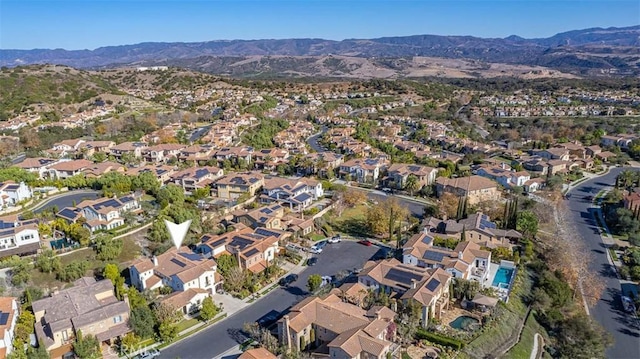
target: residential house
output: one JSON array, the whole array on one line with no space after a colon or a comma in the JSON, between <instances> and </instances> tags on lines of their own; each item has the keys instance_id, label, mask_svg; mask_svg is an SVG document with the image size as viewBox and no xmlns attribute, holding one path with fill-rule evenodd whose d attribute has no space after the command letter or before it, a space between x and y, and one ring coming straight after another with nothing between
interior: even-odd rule
<instances>
[{"instance_id":1,"label":"residential house","mask_svg":"<svg viewBox=\"0 0 640 359\"><path fill-rule=\"evenodd\" d=\"M615 153L608 151L604 151L595 155L595 157L599 159L603 162L606 163L610 161L610 159L615 158L617 155Z\"/></svg>"},{"instance_id":2,"label":"residential house","mask_svg":"<svg viewBox=\"0 0 640 359\"><path fill-rule=\"evenodd\" d=\"M24 255L36 253L40 248L40 239L37 220L18 221L17 218L12 221L6 221L0 220L0 258L8 257L14 255Z\"/></svg>"},{"instance_id":3,"label":"residential house","mask_svg":"<svg viewBox=\"0 0 640 359\"><path fill-rule=\"evenodd\" d=\"M623 204L625 209L627 209L635 213L636 212L640 209L640 193L634 191L623 196Z\"/></svg>"},{"instance_id":4,"label":"residential house","mask_svg":"<svg viewBox=\"0 0 640 359\"><path fill-rule=\"evenodd\" d=\"M70 355L75 337L80 330L83 335L94 335L100 343L111 345L131 331L128 323L130 309L128 300L120 301L115 297L113 283L108 279L97 281L91 277L85 277L76 281L72 287L58 291L53 292L51 296L33 302L32 306L35 317L35 334L40 346L44 346L52 358L66 358Z\"/></svg>"},{"instance_id":5,"label":"residential house","mask_svg":"<svg viewBox=\"0 0 640 359\"><path fill-rule=\"evenodd\" d=\"M179 159L181 162L192 161L192 162L207 161L211 159L214 152L213 146L209 145L194 145L182 149L179 155Z\"/></svg>"},{"instance_id":6,"label":"residential house","mask_svg":"<svg viewBox=\"0 0 640 359\"><path fill-rule=\"evenodd\" d=\"M538 150L533 150L532 155L538 156L545 159L550 160L557 160L568 161L570 158L570 154L569 150L562 148L548 148L550 149Z\"/></svg>"},{"instance_id":7,"label":"residential house","mask_svg":"<svg viewBox=\"0 0 640 359\"><path fill-rule=\"evenodd\" d=\"M371 290L384 292L405 302L413 299L422 305L421 322L425 328L428 324L430 319L434 318L439 319L447 307L449 300L449 291L452 275L441 268L430 269L404 264L394 258L375 262L371 260L365 264L363 269L358 275L358 282Z\"/></svg>"},{"instance_id":8,"label":"residential house","mask_svg":"<svg viewBox=\"0 0 640 359\"><path fill-rule=\"evenodd\" d=\"M219 168L210 166L203 167L197 167L189 168L173 174L170 177L170 181L182 187L187 192L191 192L197 189L204 188L207 186L211 186L215 180L223 176L223 170Z\"/></svg>"},{"instance_id":9,"label":"residential house","mask_svg":"<svg viewBox=\"0 0 640 359\"><path fill-rule=\"evenodd\" d=\"M611 147L615 146L619 147L624 150L628 149L632 142L640 137L636 135L630 134L618 134L620 135L610 136L606 135L601 137L601 145L604 147Z\"/></svg>"},{"instance_id":10,"label":"residential house","mask_svg":"<svg viewBox=\"0 0 640 359\"><path fill-rule=\"evenodd\" d=\"M206 235L202 236L200 245L198 245L197 251L207 256L216 258L224 254L236 256L238 262L242 268L257 273L261 272L270 265L272 264L279 249L279 243L284 239L289 237L290 233L275 229L259 228L253 229L241 225L237 225L234 231L215 236L213 235Z\"/></svg>"},{"instance_id":11,"label":"residential house","mask_svg":"<svg viewBox=\"0 0 640 359\"><path fill-rule=\"evenodd\" d=\"M39 178L43 178L47 175L49 171L49 167L54 164L60 162L60 160L48 158L26 158L21 162L14 165L29 172L37 173Z\"/></svg>"},{"instance_id":12,"label":"residential house","mask_svg":"<svg viewBox=\"0 0 640 359\"><path fill-rule=\"evenodd\" d=\"M86 141L81 139L71 139L67 140L64 140L60 142L54 143L50 151L57 154L61 157L68 156L75 156L81 147Z\"/></svg>"},{"instance_id":13,"label":"residential house","mask_svg":"<svg viewBox=\"0 0 640 359\"><path fill-rule=\"evenodd\" d=\"M513 230L498 229L496 223L491 221L489 217L481 212L478 212L456 222L452 220L445 221L432 218L426 221L425 227L429 233L440 234L444 234L450 237L454 237L460 240L466 240L477 244L483 247L495 248L496 247L503 247L512 248L512 242L516 242L522 238L522 234L517 231Z\"/></svg>"},{"instance_id":14,"label":"residential house","mask_svg":"<svg viewBox=\"0 0 640 359\"><path fill-rule=\"evenodd\" d=\"M533 178L524 183L524 188L525 192L530 193L531 193L535 192L544 187L546 181L542 178Z\"/></svg>"},{"instance_id":15,"label":"residential house","mask_svg":"<svg viewBox=\"0 0 640 359\"><path fill-rule=\"evenodd\" d=\"M6 358L13 351L13 346L14 334L18 317L19 317L19 308L17 298L11 297L0 297L0 359Z\"/></svg>"},{"instance_id":16,"label":"residential house","mask_svg":"<svg viewBox=\"0 0 640 359\"><path fill-rule=\"evenodd\" d=\"M488 282L491 263L491 251L480 250L480 245L469 241L459 242L455 249L434 246L433 243L435 235L426 229L422 232L414 235L407 241L403 247L403 264L413 265L426 268L441 268L450 274L455 278L460 278L478 281L482 287L491 286Z\"/></svg>"},{"instance_id":17,"label":"residential house","mask_svg":"<svg viewBox=\"0 0 640 359\"><path fill-rule=\"evenodd\" d=\"M600 146L596 145L593 145L586 148L586 156L589 158L595 158L596 155L602 152L602 150Z\"/></svg>"},{"instance_id":18,"label":"residential house","mask_svg":"<svg viewBox=\"0 0 640 359\"><path fill-rule=\"evenodd\" d=\"M50 166L48 172L50 178L59 179L64 179L80 174L85 170L94 166L94 163L91 161L83 159L77 159L79 160L63 161L54 164Z\"/></svg>"},{"instance_id":19,"label":"residential house","mask_svg":"<svg viewBox=\"0 0 640 359\"><path fill-rule=\"evenodd\" d=\"M0 207L11 206L15 206L17 203L31 199L33 195L31 188L23 182L18 183L8 180L0 183Z\"/></svg>"},{"instance_id":20,"label":"residential house","mask_svg":"<svg viewBox=\"0 0 640 359\"><path fill-rule=\"evenodd\" d=\"M277 203L268 206L255 209L250 211L240 210L234 212L234 222L239 223L251 228L258 228L260 227L270 229L282 229L281 220L284 215L284 208L281 204Z\"/></svg>"},{"instance_id":21,"label":"residential house","mask_svg":"<svg viewBox=\"0 0 640 359\"><path fill-rule=\"evenodd\" d=\"M126 172L126 167L116 162L108 161L104 161L106 162L94 163L88 167L84 168L82 171L87 178L95 178L100 177L105 174L111 172L117 172L122 173Z\"/></svg>"},{"instance_id":22,"label":"residential house","mask_svg":"<svg viewBox=\"0 0 640 359\"><path fill-rule=\"evenodd\" d=\"M129 212L134 213L140 211L141 207L138 201L134 195L129 195L119 198L101 198L94 200L86 200L77 205L75 209L68 207L60 211L57 215L67 220L77 220L78 216L78 209L81 210L80 215L87 220L82 225L93 232L100 230L109 230L125 225L124 213Z\"/></svg>"},{"instance_id":23,"label":"residential house","mask_svg":"<svg viewBox=\"0 0 640 359\"><path fill-rule=\"evenodd\" d=\"M224 162L225 160L229 160L233 164L239 164L240 161L244 161L247 165L252 162L252 155L254 151L253 147L242 146L237 147L224 147L215 152L215 156L216 160L220 163Z\"/></svg>"},{"instance_id":24,"label":"residential house","mask_svg":"<svg viewBox=\"0 0 640 359\"><path fill-rule=\"evenodd\" d=\"M306 174L316 174L323 177L328 177L329 170L333 171L335 169L339 167L344 161L344 156L330 151L326 151L322 152L317 152L306 155L305 158L309 160L312 164L310 168L304 168L303 172Z\"/></svg>"},{"instance_id":25,"label":"residential house","mask_svg":"<svg viewBox=\"0 0 640 359\"><path fill-rule=\"evenodd\" d=\"M263 347L256 347L258 348L249 349L243 352L237 359L277 359L277 356L270 352L266 349Z\"/></svg>"},{"instance_id":26,"label":"residential house","mask_svg":"<svg viewBox=\"0 0 640 359\"><path fill-rule=\"evenodd\" d=\"M404 189L407 183L407 179L411 176L415 176L417 180L417 189L433 184L437 176L438 170L434 168L419 165L405 164L392 164L387 171L387 177L382 181L386 186L395 188L400 190Z\"/></svg>"},{"instance_id":27,"label":"residential house","mask_svg":"<svg viewBox=\"0 0 640 359\"><path fill-rule=\"evenodd\" d=\"M352 180L363 183L375 183L377 182L381 172L387 166L387 161L380 158L370 158L364 159L356 158L345 162L340 165L339 173L340 177L348 180Z\"/></svg>"},{"instance_id":28,"label":"residential house","mask_svg":"<svg viewBox=\"0 0 640 359\"><path fill-rule=\"evenodd\" d=\"M264 185L262 189L263 194L260 197L260 203L270 203L277 202L288 207L291 211L300 212L309 207L313 202L324 195L323 187L320 181L307 178L291 179L267 176L264 181Z\"/></svg>"},{"instance_id":29,"label":"residential house","mask_svg":"<svg viewBox=\"0 0 640 359\"><path fill-rule=\"evenodd\" d=\"M217 265L215 260L194 252L186 246L179 249L173 248L162 254L149 258L142 258L137 260L129 267L132 285L141 291L157 289L163 286L172 288L174 292L182 292L191 289L197 290L191 294L196 294L203 290L212 295L222 284L222 278L217 272ZM187 312L192 311L188 307Z\"/></svg>"},{"instance_id":30,"label":"residential house","mask_svg":"<svg viewBox=\"0 0 640 359\"><path fill-rule=\"evenodd\" d=\"M343 302L341 298L334 294L330 294L326 297L308 297L292 307L288 313L278 323L278 337L281 343L291 350L298 351L305 350L310 344L317 348L316 353L331 358L359 359L364 358L375 359L384 359L391 350L391 342L395 337L395 325L392 321L396 314L387 307L376 306L368 311L349 303ZM311 343L311 339L315 339L315 343Z\"/></svg>"},{"instance_id":31,"label":"residential house","mask_svg":"<svg viewBox=\"0 0 640 359\"><path fill-rule=\"evenodd\" d=\"M503 164L499 166L485 165L479 167L479 168L473 172L478 175L495 181L507 188L514 186L520 187L524 185L531 177L529 173L525 171L513 171L508 168L506 164Z\"/></svg>"},{"instance_id":32,"label":"residential house","mask_svg":"<svg viewBox=\"0 0 640 359\"><path fill-rule=\"evenodd\" d=\"M289 155L289 151L285 149L277 148L272 148L270 149L264 149L258 150L253 152L252 156L254 165L256 169L265 170L274 170L278 164L284 164L288 162Z\"/></svg>"},{"instance_id":33,"label":"residential house","mask_svg":"<svg viewBox=\"0 0 640 359\"><path fill-rule=\"evenodd\" d=\"M97 153L101 153L110 154L110 148L116 146L115 142L111 141L87 141L79 145L79 151L85 159L90 157Z\"/></svg>"},{"instance_id":34,"label":"residential house","mask_svg":"<svg viewBox=\"0 0 640 359\"><path fill-rule=\"evenodd\" d=\"M175 166L163 165L145 165L147 166L137 167L127 169L127 175L133 176L148 172L152 173L162 184L166 183L170 181L172 176L176 171Z\"/></svg>"},{"instance_id":35,"label":"residential house","mask_svg":"<svg viewBox=\"0 0 640 359\"><path fill-rule=\"evenodd\" d=\"M142 142L124 142L110 148L110 154L118 160L122 160L123 156L127 157L128 156L133 159L137 159L142 157L142 152L147 146L147 144Z\"/></svg>"},{"instance_id":36,"label":"residential house","mask_svg":"<svg viewBox=\"0 0 640 359\"><path fill-rule=\"evenodd\" d=\"M466 197L469 205L474 205L482 201L498 200L501 196L501 194L497 187L497 183L489 179L477 175L473 175L468 177L460 177L451 179L444 177L438 177L436 180L436 192L438 197L442 196L445 193L450 193L459 197Z\"/></svg>"},{"instance_id":37,"label":"residential house","mask_svg":"<svg viewBox=\"0 0 640 359\"><path fill-rule=\"evenodd\" d=\"M141 154L144 161L148 163L153 163L157 164L166 162L171 158L178 158L181 152L186 146L181 144L172 143L170 144L160 144L144 148L142 150Z\"/></svg>"},{"instance_id":38,"label":"residential house","mask_svg":"<svg viewBox=\"0 0 640 359\"><path fill-rule=\"evenodd\" d=\"M223 199L234 200L246 193L250 196L255 196L258 191L264 186L264 175L257 173L247 172L245 173L234 173L226 175L214 182L213 186L214 186L218 197Z\"/></svg>"}]
</instances>

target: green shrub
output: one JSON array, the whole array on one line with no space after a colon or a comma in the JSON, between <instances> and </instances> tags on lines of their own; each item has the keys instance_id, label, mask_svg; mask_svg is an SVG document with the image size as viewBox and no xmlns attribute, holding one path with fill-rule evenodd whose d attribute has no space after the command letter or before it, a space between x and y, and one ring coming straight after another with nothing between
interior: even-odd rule
<instances>
[{"instance_id":1,"label":"green shrub","mask_svg":"<svg viewBox=\"0 0 640 359\"><path fill-rule=\"evenodd\" d=\"M433 343L451 347L456 350L460 350L464 345L464 343L456 339L448 337L435 333L429 332L421 328L417 330L415 335L416 339L429 341Z\"/></svg>"}]
</instances>

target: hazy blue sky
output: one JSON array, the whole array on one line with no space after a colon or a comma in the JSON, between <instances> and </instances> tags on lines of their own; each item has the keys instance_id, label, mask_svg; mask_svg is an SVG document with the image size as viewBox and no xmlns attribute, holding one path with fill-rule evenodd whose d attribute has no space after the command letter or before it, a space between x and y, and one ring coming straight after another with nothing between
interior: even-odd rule
<instances>
[{"instance_id":1,"label":"hazy blue sky","mask_svg":"<svg viewBox=\"0 0 640 359\"><path fill-rule=\"evenodd\" d=\"M524 37L547 37L559 32L592 27L628 26L640 24L640 0L594 0L590 1L570 0L525 1L517 0L490 1L476 0L471 1L453 0L440 1L424 0L402 1L327 0L323 1L293 0L286 1L210 0L182 0L156 1L146 0L76 1L54 0L0 0L0 49L58 48L73 49L93 49L97 47L154 41L173 42L187 42L228 39L300 38L309 37L330 39L361 38L423 34L454 35L471 35L485 37L504 37L514 34Z\"/></svg>"}]
</instances>

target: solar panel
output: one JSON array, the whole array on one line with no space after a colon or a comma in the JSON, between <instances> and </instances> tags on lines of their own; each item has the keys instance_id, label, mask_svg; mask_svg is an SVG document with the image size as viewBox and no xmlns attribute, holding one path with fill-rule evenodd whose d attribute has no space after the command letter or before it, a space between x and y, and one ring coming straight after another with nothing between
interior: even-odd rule
<instances>
[{"instance_id":1,"label":"solar panel","mask_svg":"<svg viewBox=\"0 0 640 359\"><path fill-rule=\"evenodd\" d=\"M8 321L9 315L9 313L0 312L0 325L6 325Z\"/></svg>"},{"instance_id":2,"label":"solar panel","mask_svg":"<svg viewBox=\"0 0 640 359\"><path fill-rule=\"evenodd\" d=\"M433 261L437 262L441 262L446 255L446 254L436 251L428 250L424 253L423 257L424 259Z\"/></svg>"},{"instance_id":3,"label":"solar panel","mask_svg":"<svg viewBox=\"0 0 640 359\"><path fill-rule=\"evenodd\" d=\"M427 244L428 244L432 242L432 238L428 236L424 236L422 240L422 243Z\"/></svg>"},{"instance_id":4,"label":"solar panel","mask_svg":"<svg viewBox=\"0 0 640 359\"><path fill-rule=\"evenodd\" d=\"M423 276L415 273L402 271L396 268L391 268L385 276L386 279L397 282L402 283L409 285L412 283L412 280L419 281Z\"/></svg>"},{"instance_id":5,"label":"solar panel","mask_svg":"<svg viewBox=\"0 0 640 359\"><path fill-rule=\"evenodd\" d=\"M175 258L172 258L171 261L172 262L177 265L181 267L185 267L185 263L182 262Z\"/></svg>"},{"instance_id":6,"label":"solar panel","mask_svg":"<svg viewBox=\"0 0 640 359\"><path fill-rule=\"evenodd\" d=\"M254 248L250 250L246 253L244 254L247 256L252 256L260 252L256 249Z\"/></svg>"},{"instance_id":7,"label":"solar panel","mask_svg":"<svg viewBox=\"0 0 640 359\"><path fill-rule=\"evenodd\" d=\"M430 291L434 292L440 284L440 282L436 279L431 279L426 285L425 287Z\"/></svg>"}]
</instances>

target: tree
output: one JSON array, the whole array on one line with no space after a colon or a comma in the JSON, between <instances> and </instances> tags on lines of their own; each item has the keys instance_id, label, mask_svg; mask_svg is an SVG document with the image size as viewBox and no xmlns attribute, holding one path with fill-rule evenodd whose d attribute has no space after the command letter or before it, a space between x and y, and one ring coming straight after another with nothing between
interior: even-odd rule
<instances>
[{"instance_id":1,"label":"tree","mask_svg":"<svg viewBox=\"0 0 640 359\"><path fill-rule=\"evenodd\" d=\"M221 275L225 276L232 268L238 267L238 264L237 259L235 256L227 254L221 254L216 260L217 264L217 268Z\"/></svg>"},{"instance_id":2,"label":"tree","mask_svg":"<svg viewBox=\"0 0 640 359\"><path fill-rule=\"evenodd\" d=\"M20 258L16 256L12 256L9 261L11 268L10 272L11 274L11 283L15 286L20 286L27 283L32 278L30 273L32 266L29 260L25 258Z\"/></svg>"},{"instance_id":3,"label":"tree","mask_svg":"<svg viewBox=\"0 0 640 359\"><path fill-rule=\"evenodd\" d=\"M101 358L99 343L96 337L91 335L83 336L82 331L78 330L76 334L76 339L73 345L73 350L78 358L83 359L96 359Z\"/></svg>"},{"instance_id":4,"label":"tree","mask_svg":"<svg viewBox=\"0 0 640 359\"><path fill-rule=\"evenodd\" d=\"M136 335L141 338L151 338L154 334L154 328L156 324L154 314L150 308L146 306L139 306L133 307L129 321L131 327Z\"/></svg>"},{"instance_id":5,"label":"tree","mask_svg":"<svg viewBox=\"0 0 640 359\"><path fill-rule=\"evenodd\" d=\"M42 253L37 256L35 261L35 265L41 272L46 273L51 273L60 270L61 266L60 258L56 256L52 249L45 249Z\"/></svg>"},{"instance_id":6,"label":"tree","mask_svg":"<svg viewBox=\"0 0 640 359\"><path fill-rule=\"evenodd\" d=\"M124 285L125 279L121 276L117 265L111 263L106 265L103 271L103 276L111 281L115 289L115 293L117 298L122 299L122 295L124 294L125 290Z\"/></svg>"},{"instance_id":7,"label":"tree","mask_svg":"<svg viewBox=\"0 0 640 359\"><path fill-rule=\"evenodd\" d=\"M538 230L538 220L536 216L533 212L529 211L520 211L517 216L516 229L523 234L526 238L533 238L536 234Z\"/></svg>"},{"instance_id":8,"label":"tree","mask_svg":"<svg viewBox=\"0 0 640 359\"><path fill-rule=\"evenodd\" d=\"M70 239L77 242L84 247L88 246L91 234L89 230L78 223L73 223L68 225L66 233Z\"/></svg>"},{"instance_id":9,"label":"tree","mask_svg":"<svg viewBox=\"0 0 640 359\"><path fill-rule=\"evenodd\" d=\"M131 186L133 190L141 190L155 197L160 188L160 183L156 177L152 172L143 172L132 178Z\"/></svg>"},{"instance_id":10,"label":"tree","mask_svg":"<svg viewBox=\"0 0 640 359\"><path fill-rule=\"evenodd\" d=\"M321 276L318 274L313 274L309 276L307 284L307 289L308 287L309 292L313 293L317 290L319 289L322 284L323 280Z\"/></svg>"},{"instance_id":11,"label":"tree","mask_svg":"<svg viewBox=\"0 0 640 359\"><path fill-rule=\"evenodd\" d=\"M343 199L345 204L349 207L353 207L366 201L366 196L364 192L355 189L349 188L344 193Z\"/></svg>"},{"instance_id":12,"label":"tree","mask_svg":"<svg viewBox=\"0 0 640 359\"><path fill-rule=\"evenodd\" d=\"M128 333L122 338L121 343L121 351L125 354L129 354L136 351L138 349L140 341L141 341L140 338L133 333Z\"/></svg>"},{"instance_id":13,"label":"tree","mask_svg":"<svg viewBox=\"0 0 640 359\"><path fill-rule=\"evenodd\" d=\"M408 176L408 177L405 184L405 190L409 191L412 197L414 192L420 189L419 186L420 184L418 178L414 175L412 174Z\"/></svg>"},{"instance_id":14,"label":"tree","mask_svg":"<svg viewBox=\"0 0 640 359\"><path fill-rule=\"evenodd\" d=\"M161 207L165 207L169 204L176 205L181 205L185 202L185 197L183 188L174 184L170 184L163 187L158 191L157 196L157 202L160 203Z\"/></svg>"},{"instance_id":15,"label":"tree","mask_svg":"<svg viewBox=\"0 0 640 359\"><path fill-rule=\"evenodd\" d=\"M583 358L606 357L605 349L613 343L612 336L585 314L580 314L566 318L561 322L557 331L558 348L560 357L567 358Z\"/></svg>"},{"instance_id":16,"label":"tree","mask_svg":"<svg viewBox=\"0 0 640 359\"><path fill-rule=\"evenodd\" d=\"M152 225L147 234L147 238L152 242L161 243L165 241L169 238L169 233L164 223L164 219L168 219L168 216L161 215L156 218Z\"/></svg>"},{"instance_id":17,"label":"tree","mask_svg":"<svg viewBox=\"0 0 640 359\"><path fill-rule=\"evenodd\" d=\"M166 342L170 342L176 337L178 333L178 329L176 324L180 321L181 317L177 310L171 306L162 303L155 307L154 312L158 325L158 332L160 337L162 341Z\"/></svg>"},{"instance_id":18,"label":"tree","mask_svg":"<svg viewBox=\"0 0 640 359\"><path fill-rule=\"evenodd\" d=\"M69 263L63 267L61 271L57 272L57 278L62 281L71 282L76 280L84 276L90 266L87 261L81 261L77 260Z\"/></svg>"},{"instance_id":19,"label":"tree","mask_svg":"<svg viewBox=\"0 0 640 359\"><path fill-rule=\"evenodd\" d=\"M122 239L113 239L106 235L99 235L95 240L95 248L98 260L109 261L114 260L120 256L124 244Z\"/></svg>"},{"instance_id":20,"label":"tree","mask_svg":"<svg viewBox=\"0 0 640 359\"><path fill-rule=\"evenodd\" d=\"M214 304L213 299L209 296L204 299L202 303L202 307L200 311L200 316L204 321L208 321L212 319L218 314L219 310L219 308Z\"/></svg>"},{"instance_id":21,"label":"tree","mask_svg":"<svg viewBox=\"0 0 640 359\"><path fill-rule=\"evenodd\" d=\"M443 217L451 218L455 218L457 214L459 206L459 201L460 201L459 197L447 192L442 195L439 200L440 204L440 208L441 214L439 214Z\"/></svg>"},{"instance_id":22,"label":"tree","mask_svg":"<svg viewBox=\"0 0 640 359\"><path fill-rule=\"evenodd\" d=\"M34 348L30 347L27 351L27 359L50 359L50 355L49 354L44 346L45 345L40 345L36 348ZM43 342L40 340L38 340L38 342Z\"/></svg>"},{"instance_id":23,"label":"tree","mask_svg":"<svg viewBox=\"0 0 640 359\"><path fill-rule=\"evenodd\" d=\"M238 266L229 269L225 278L224 285L227 290L233 292L237 292L241 290L247 279L247 272Z\"/></svg>"}]
</instances>

